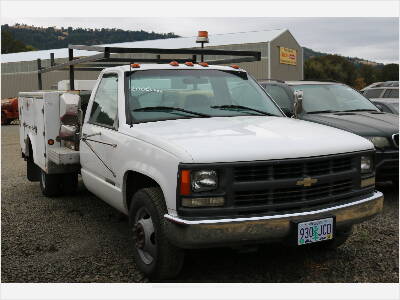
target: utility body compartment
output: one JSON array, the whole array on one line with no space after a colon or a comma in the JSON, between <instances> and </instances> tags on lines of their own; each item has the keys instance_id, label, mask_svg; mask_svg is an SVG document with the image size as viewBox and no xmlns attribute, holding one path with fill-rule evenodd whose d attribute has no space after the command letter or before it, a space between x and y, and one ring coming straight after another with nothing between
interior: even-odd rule
<instances>
[{"instance_id":1,"label":"utility body compartment","mask_svg":"<svg viewBox=\"0 0 400 300\"><path fill-rule=\"evenodd\" d=\"M72 170L79 169L79 151L71 149L66 147L66 141L59 138L61 126L63 126L60 114L65 114L65 105L60 105L62 97L70 100L71 96L75 96L75 100L79 100L79 92L51 91L36 91L34 92L20 92L18 101L20 116L20 139L21 151L25 157L30 157L36 165L48 174L53 174L69 172ZM71 106L71 100L67 104Z\"/></svg>"}]
</instances>

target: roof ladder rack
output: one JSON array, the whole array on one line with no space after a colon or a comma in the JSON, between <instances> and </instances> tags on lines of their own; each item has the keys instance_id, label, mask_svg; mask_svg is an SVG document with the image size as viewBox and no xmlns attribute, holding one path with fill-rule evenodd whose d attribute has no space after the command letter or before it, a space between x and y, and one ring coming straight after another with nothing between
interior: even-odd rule
<instances>
[{"instance_id":1,"label":"roof ladder rack","mask_svg":"<svg viewBox=\"0 0 400 300\"><path fill-rule=\"evenodd\" d=\"M140 62L149 63L168 63L172 59L162 59L161 55L189 55L192 57L186 58L174 58L173 60L183 63L189 61L196 63L198 54L202 58L204 55L221 56L230 56L236 58L229 58L210 61L205 61L209 64L220 65L244 62L261 61L261 52L255 51L224 50L210 49L186 49L188 48L176 49L144 48L105 47L97 46L75 45L68 45L68 62L59 64L55 64L54 59L54 54L51 52L51 66L46 68L42 67L40 59L38 59L38 82L39 90L42 90L42 74L52 71L59 70L69 70L70 89L74 91L74 71L99 71L107 67L111 67ZM157 57L153 58L111 57L112 54L124 54L153 54ZM84 57L74 58L74 50L81 50L97 52L96 54Z\"/></svg>"}]
</instances>

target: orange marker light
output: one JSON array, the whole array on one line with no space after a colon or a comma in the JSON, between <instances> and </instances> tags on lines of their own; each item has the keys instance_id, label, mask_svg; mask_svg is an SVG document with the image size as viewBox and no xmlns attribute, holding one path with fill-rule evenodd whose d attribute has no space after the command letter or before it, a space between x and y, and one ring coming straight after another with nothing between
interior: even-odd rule
<instances>
[{"instance_id":1,"label":"orange marker light","mask_svg":"<svg viewBox=\"0 0 400 300\"><path fill-rule=\"evenodd\" d=\"M198 37L208 38L208 31L198 31Z\"/></svg>"},{"instance_id":2,"label":"orange marker light","mask_svg":"<svg viewBox=\"0 0 400 300\"><path fill-rule=\"evenodd\" d=\"M54 140L53 139L49 139L48 141L48 145L53 145L54 144Z\"/></svg>"},{"instance_id":3,"label":"orange marker light","mask_svg":"<svg viewBox=\"0 0 400 300\"><path fill-rule=\"evenodd\" d=\"M237 65L231 65L231 68L238 69L239 69L241 68Z\"/></svg>"},{"instance_id":4,"label":"orange marker light","mask_svg":"<svg viewBox=\"0 0 400 300\"><path fill-rule=\"evenodd\" d=\"M179 66L179 63L176 61L171 61L169 64L172 66Z\"/></svg>"},{"instance_id":5,"label":"orange marker light","mask_svg":"<svg viewBox=\"0 0 400 300\"><path fill-rule=\"evenodd\" d=\"M185 62L186 67L187 66L191 66L192 67L195 65L191 62Z\"/></svg>"},{"instance_id":6,"label":"orange marker light","mask_svg":"<svg viewBox=\"0 0 400 300\"><path fill-rule=\"evenodd\" d=\"M200 62L199 65L204 67L208 67L209 66L208 63L204 62Z\"/></svg>"},{"instance_id":7,"label":"orange marker light","mask_svg":"<svg viewBox=\"0 0 400 300\"><path fill-rule=\"evenodd\" d=\"M190 195L191 191L190 182L190 171L188 170L181 170L180 183L180 191L181 195Z\"/></svg>"},{"instance_id":8,"label":"orange marker light","mask_svg":"<svg viewBox=\"0 0 400 300\"><path fill-rule=\"evenodd\" d=\"M130 67L135 68L140 68L140 64L134 63L130 65L132 66Z\"/></svg>"}]
</instances>

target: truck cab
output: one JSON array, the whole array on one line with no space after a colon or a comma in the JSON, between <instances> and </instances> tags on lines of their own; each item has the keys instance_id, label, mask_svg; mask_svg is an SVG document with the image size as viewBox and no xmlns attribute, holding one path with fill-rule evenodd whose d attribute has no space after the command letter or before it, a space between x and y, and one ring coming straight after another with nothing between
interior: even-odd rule
<instances>
[{"instance_id":1,"label":"truck cab","mask_svg":"<svg viewBox=\"0 0 400 300\"><path fill-rule=\"evenodd\" d=\"M331 249L343 244L351 233L352 225L367 220L380 212L383 205L383 194L375 190L374 147L370 141L351 133L315 123L286 117L277 105L247 72L235 65L221 66L203 63L173 61L168 64L131 64L104 69L100 74L85 108L78 93L62 92L42 92L42 98L37 94L36 103L44 102L43 113L39 110L35 119L26 109L22 112L21 147L30 168L31 179L39 179L44 191L50 187L57 195L72 188L67 179L80 173L86 188L101 199L128 216L133 243L132 249L138 267L150 278L164 279L176 276L182 267L185 249L270 243L280 241L298 247L305 247L314 243ZM66 103L73 103L74 99L80 112L73 137L60 137L61 128L67 119L47 121L47 107L67 107ZM39 133L51 127L54 132L45 137L42 148L32 141L33 119L45 126L37 126ZM21 94L20 105L24 107L28 94ZM42 164L35 163L36 156L49 161Z\"/></svg>"}]
</instances>

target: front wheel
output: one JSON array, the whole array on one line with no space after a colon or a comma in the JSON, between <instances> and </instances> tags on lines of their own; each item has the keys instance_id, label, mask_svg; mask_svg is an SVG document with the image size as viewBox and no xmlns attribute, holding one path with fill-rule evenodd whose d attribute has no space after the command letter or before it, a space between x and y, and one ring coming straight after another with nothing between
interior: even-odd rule
<instances>
[{"instance_id":1,"label":"front wheel","mask_svg":"<svg viewBox=\"0 0 400 300\"><path fill-rule=\"evenodd\" d=\"M152 187L154 188L145 188L140 190L133 195L129 213L129 224L133 235L134 245L134 255L135 261L139 269L147 276L151 279L156 280L169 279L177 276L182 268L184 256L184 251L172 245L168 240L166 234L166 227L164 215L167 212L164 198L161 189Z\"/></svg>"},{"instance_id":2,"label":"front wheel","mask_svg":"<svg viewBox=\"0 0 400 300\"><path fill-rule=\"evenodd\" d=\"M400 177L396 176L394 178L393 176L392 182L393 186L397 188L398 190L399 184L399 178Z\"/></svg>"},{"instance_id":3,"label":"front wheel","mask_svg":"<svg viewBox=\"0 0 400 300\"><path fill-rule=\"evenodd\" d=\"M58 174L48 174L42 170L41 169L40 180L40 187L42 192L44 196L51 197L58 196L60 195L62 191L61 180L61 176Z\"/></svg>"}]
</instances>

